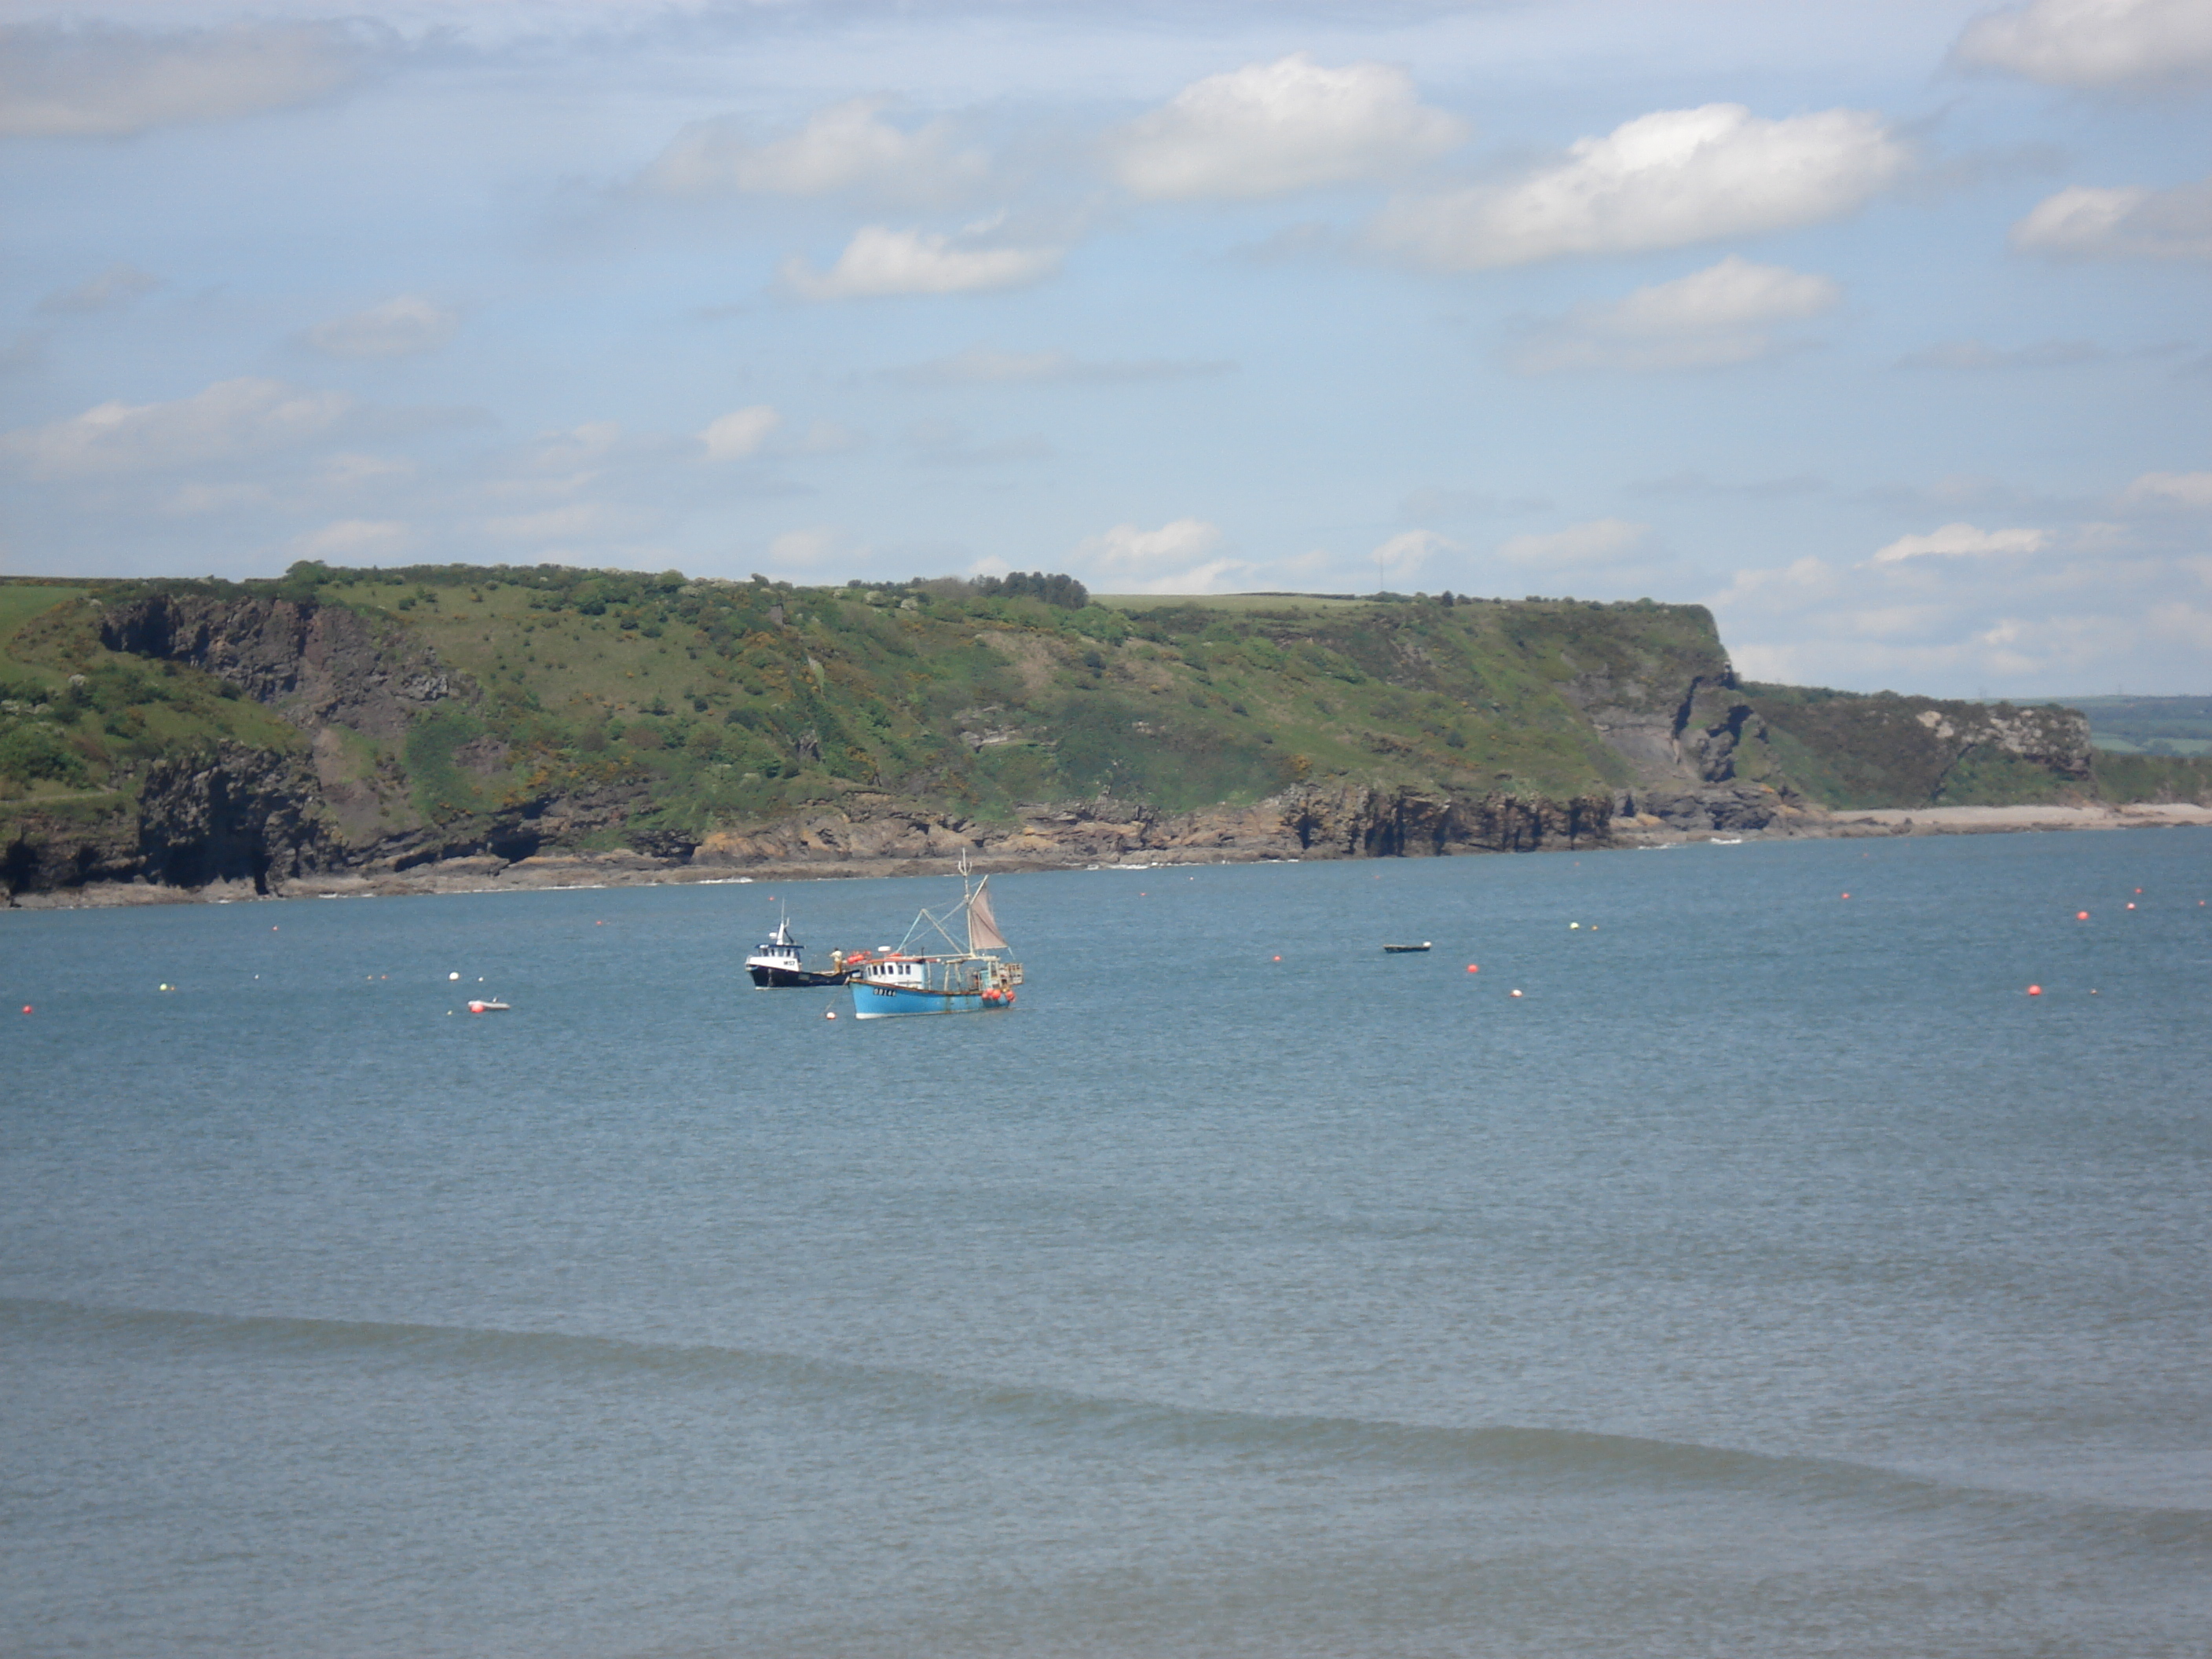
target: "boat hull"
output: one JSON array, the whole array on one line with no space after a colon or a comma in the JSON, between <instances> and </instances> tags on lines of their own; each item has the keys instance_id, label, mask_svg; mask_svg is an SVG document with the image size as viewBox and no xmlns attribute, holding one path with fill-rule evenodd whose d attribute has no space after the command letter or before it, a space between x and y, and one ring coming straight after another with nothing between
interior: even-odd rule
<instances>
[{"instance_id":1,"label":"boat hull","mask_svg":"<svg viewBox=\"0 0 2212 1659\"><path fill-rule=\"evenodd\" d=\"M747 969L756 988L834 988L847 983L848 975L840 972L826 972L756 964Z\"/></svg>"},{"instance_id":2,"label":"boat hull","mask_svg":"<svg viewBox=\"0 0 2212 1659\"><path fill-rule=\"evenodd\" d=\"M1011 995L990 995L980 991L947 991L878 984L856 980L852 986L854 1018L862 1019L1006 1011L1013 1005Z\"/></svg>"}]
</instances>

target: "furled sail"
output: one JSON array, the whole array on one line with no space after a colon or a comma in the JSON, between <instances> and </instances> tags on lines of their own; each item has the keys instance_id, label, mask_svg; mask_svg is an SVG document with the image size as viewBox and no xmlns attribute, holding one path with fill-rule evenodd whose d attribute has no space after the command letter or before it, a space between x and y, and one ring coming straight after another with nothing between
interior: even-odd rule
<instances>
[{"instance_id":1,"label":"furled sail","mask_svg":"<svg viewBox=\"0 0 2212 1659\"><path fill-rule=\"evenodd\" d=\"M988 894L987 877L983 884L979 884L968 906L969 948L975 951L1007 950L1009 945L998 928Z\"/></svg>"}]
</instances>

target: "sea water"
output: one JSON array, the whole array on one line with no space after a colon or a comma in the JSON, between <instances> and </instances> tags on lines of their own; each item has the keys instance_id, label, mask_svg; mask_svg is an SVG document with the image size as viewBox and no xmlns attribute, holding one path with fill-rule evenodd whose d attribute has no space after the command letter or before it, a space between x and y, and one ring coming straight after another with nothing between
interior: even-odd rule
<instances>
[{"instance_id":1,"label":"sea water","mask_svg":"<svg viewBox=\"0 0 2212 1659\"><path fill-rule=\"evenodd\" d=\"M958 897L950 879L736 884L0 915L0 1651L30 1656L2202 1656L2212 1644L2212 832L2181 830L1006 876L993 892L1029 978L1012 1014L855 1024L843 993L750 989L741 961L786 910L812 951L896 943L917 906Z\"/></svg>"}]
</instances>

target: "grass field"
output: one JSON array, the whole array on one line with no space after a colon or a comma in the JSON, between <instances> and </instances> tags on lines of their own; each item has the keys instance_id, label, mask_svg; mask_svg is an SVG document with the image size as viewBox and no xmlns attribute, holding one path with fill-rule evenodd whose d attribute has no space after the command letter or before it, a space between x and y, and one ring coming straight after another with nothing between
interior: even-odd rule
<instances>
[{"instance_id":1,"label":"grass field","mask_svg":"<svg viewBox=\"0 0 2212 1659\"><path fill-rule=\"evenodd\" d=\"M0 679L33 683L44 686L57 683L60 677L54 670L15 659L8 651L9 641L23 624L59 605L80 601L92 591L85 586L58 584L40 580L0 578Z\"/></svg>"},{"instance_id":2,"label":"grass field","mask_svg":"<svg viewBox=\"0 0 2212 1659\"><path fill-rule=\"evenodd\" d=\"M1164 610L1193 609L1237 614L1289 616L1355 611L1392 602L1367 598L1304 594L1253 594L1203 595L1091 594L1091 603L1130 612Z\"/></svg>"}]
</instances>

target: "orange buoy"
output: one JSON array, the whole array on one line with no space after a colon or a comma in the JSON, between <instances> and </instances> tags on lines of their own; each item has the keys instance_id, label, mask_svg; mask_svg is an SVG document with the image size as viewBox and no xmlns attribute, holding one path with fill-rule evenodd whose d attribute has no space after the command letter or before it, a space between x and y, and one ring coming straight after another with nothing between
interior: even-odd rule
<instances>
[{"instance_id":1,"label":"orange buoy","mask_svg":"<svg viewBox=\"0 0 2212 1659\"><path fill-rule=\"evenodd\" d=\"M2090 919L2090 914L2087 909L2077 912L2076 920L2085 921Z\"/></svg>"},{"instance_id":2,"label":"orange buoy","mask_svg":"<svg viewBox=\"0 0 2212 1659\"><path fill-rule=\"evenodd\" d=\"M23 1006L21 1012L26 1015L33 1014L33 1006L27 1004Z\"/></svg>"},{"instance_id":3,"label":"orange buoy","mask_svg":"<svg viewBox=\"0 0 2212 1659\"><path fill-rule=\"evenodd\" d=\"M1276 955L1271 959L1275 962L1280 962L1282 958L1279 955Z\"/></svg>"},{"instance_id":4,"label":"orange buoy","mask_svg":"<svg viewBox=\"0 0 2212 1659\"><path fill-rule=\"evenodd\" d=\"M2027 989L2027 994L2032 997L2039 997L2044 993L2039 984L2031 984Z\"/></svg>"},{"instance_id":5,"label":"orange buoy","mask_svg":"<svg viewBox=\"0 0 2212 1659\"><path fill-rule=\"evenodd\" d=\"M1466 972L1469 974L1474 974L1480 971L1478 964L1470 963L1466 966Z\"/></svg>"},{"instance_id":6,"label":"orange buoy","mask_svg":"<svg viewBox=\"0 0 2212 1659\"><path fill-rule=\"evenodd\" d=\"M1850 899L1851 896L1850 892L1846 891L1841 894L1842 898L1846 900Z\"/></svg>"}]
</instances>

